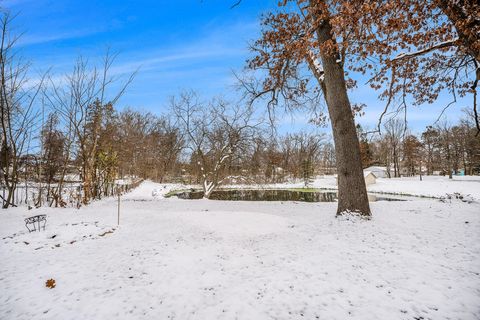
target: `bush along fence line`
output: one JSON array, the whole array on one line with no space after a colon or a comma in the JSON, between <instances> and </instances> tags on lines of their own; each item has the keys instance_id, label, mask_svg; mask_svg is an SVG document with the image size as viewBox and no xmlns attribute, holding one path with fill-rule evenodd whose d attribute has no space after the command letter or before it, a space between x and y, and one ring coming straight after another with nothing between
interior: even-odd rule
<instances>
[{"instance_id":1,"label":"bush along fence line","mask_svg":"<svg viewBox=\"0 0 480 320\"><path fill-rule=\"evenodd\" d=\"M49 207L80 207L89 203L90 201L97 200L107 197L122 195L134 189L140 185L143 179L138 179L130 182L114 182L92 187L89 190L89 197L86 202L85 195L85 186L81 183L64 183L61 187L56 184L45 185L34 183L22 184L17 185L14 191L12 200L10 202L11 206L17 207L20 206L28 206L29 208L46 206ZM4 207L7 191L6 186L0 186L0 202Z\"/></svg>"}]
</instances>

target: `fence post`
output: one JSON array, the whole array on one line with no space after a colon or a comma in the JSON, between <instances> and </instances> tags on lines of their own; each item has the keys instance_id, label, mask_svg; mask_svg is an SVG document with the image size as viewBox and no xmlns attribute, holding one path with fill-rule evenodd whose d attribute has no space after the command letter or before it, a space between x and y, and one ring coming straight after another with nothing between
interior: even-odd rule
<instances>
[{"instance_id":1,"label":"fence post","mask_svg":"<svg viewBox=\"0 0 480 320\"><path fill-rule=\"evenodd\" d=\"M81 196L81 185L77 186L77 208L80 208Z\"/></svg>"},{"instance_id":2,"label":"fence post","mask_svg":"<svg viewBox=\"0 0 480 320\"><path fill-rule=\"evenodd\" d=\"M120 197L121 193L119 192L117 192L118 194L118 198L117 213L117 225L121 224L120 223ZM119 191L118 188L116 189Z\"/></svg>"}]
</instances>

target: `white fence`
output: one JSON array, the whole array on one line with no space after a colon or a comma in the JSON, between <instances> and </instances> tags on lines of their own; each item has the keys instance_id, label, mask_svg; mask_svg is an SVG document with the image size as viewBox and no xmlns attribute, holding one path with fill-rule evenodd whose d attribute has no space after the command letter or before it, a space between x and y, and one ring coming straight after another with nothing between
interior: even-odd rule
<instances>
[{"instance_id":1,"label":"white fence","mask_svg":"<svg viewBox=\"0 0 480 320\"><path fill-rule=\"evenodd\" d=\"M59 207L81 207L84 191L82 183L64 183L61 190L61 196L58 191L59 186L55 184L48 185L35 183L22 183L17 185L13 193L13 197L10 202L12 206L23 206L38 207L42 206ZM132 182L118 181L115 183L110 183L94 188L90 193L94 195L93 199L100 199L106 197L125 193L137 187L143 180L137 180ZM4 186L0 186L0 192L2 207L5 205L8 194L8 189Z\"/></svg>"}]
</instances>

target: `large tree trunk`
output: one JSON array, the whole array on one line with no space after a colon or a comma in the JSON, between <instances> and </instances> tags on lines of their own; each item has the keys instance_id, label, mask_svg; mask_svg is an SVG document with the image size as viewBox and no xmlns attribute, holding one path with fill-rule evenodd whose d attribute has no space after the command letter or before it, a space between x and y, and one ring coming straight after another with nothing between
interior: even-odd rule
<instances>
[{"instance_id":1,"label":"large tree trunk","mask_svg":"<svg viewBox=\"0 0 480 320\"><path fill-rule=\"evenodd\" d=\"M335 44L330 21L322 15L323 20L317 27L317 36L322 49L320 53L324 72L324 78L322 86L324 92L332 127L335 146L338 180L338 201L337 216L347 212L357 212L364 216L371 216L365 182L363 174L359 142L350 103L348 97L343 67L340 62L340 58L337 49L325 50L325 44ZM314 8L317 2L312 0L310 3ZM317 12L316 16L319 17L323 12Z\"/></svg>"}]
</instances>

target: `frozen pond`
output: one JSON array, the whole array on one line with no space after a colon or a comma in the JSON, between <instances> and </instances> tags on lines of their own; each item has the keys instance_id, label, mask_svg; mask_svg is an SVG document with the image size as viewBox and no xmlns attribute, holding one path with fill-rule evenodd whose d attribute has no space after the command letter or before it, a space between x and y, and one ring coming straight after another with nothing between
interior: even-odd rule
<instances>
[{"instance_id":1,"label":"frozen pond","mask_svg":"<svg viewBox=\"0 0 480 320\"><path fill-rule=\"evenodd\" d=\"M221 189L212 192L210 199L213 200L251 201L292 201L315 202L335 202L337 199L337 192L332 190L308 190L304 191L300 190L280 189ZM401 201L412 200L413 197L391 195L369 194L369 201L373 202L378 201ZM181 199L199 199L203 198L203 191L199 190L179 190L181 191L171 193L171 196L176 196Z\"/></svg>"}]
</instances>

